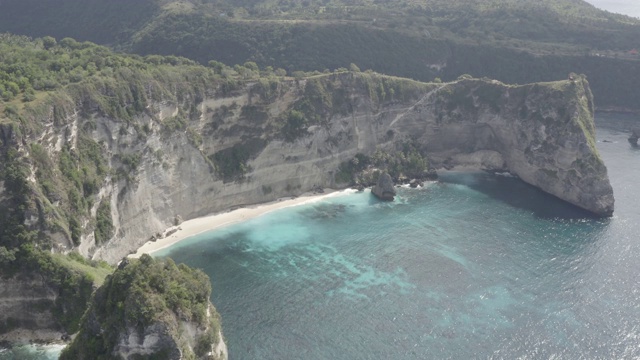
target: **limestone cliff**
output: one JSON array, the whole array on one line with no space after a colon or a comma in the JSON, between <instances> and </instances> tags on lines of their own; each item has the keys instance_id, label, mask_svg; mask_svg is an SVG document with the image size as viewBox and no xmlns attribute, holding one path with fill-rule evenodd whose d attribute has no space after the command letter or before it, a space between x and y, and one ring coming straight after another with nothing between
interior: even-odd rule
<instances>
[{"instance_id":1,"label":"limestone cliff","mask_svg":"<svg viewBox=\"0 0 640 360\"><path fill-rule=\"evenodd\" d=\"M64 331L51 312L33 311L45 307L52 308L58 295L46 282L39 278L22 275L9 278L0 278L0 314L6 314L0 318L0 342L20 342L29 339L40 341L60 340Z\"/></svg>"},{"instance_id":2,"label":"limestone cliff","mask_svg":"<svg viewBox=\"0 0 640 360\"><path fill-rule=\"evenodd\" d=\"M577 76L574 80L518 86L508 86L495 82L485 82L478 80L464 80L443 88L449 95L438 94L434 100L434 106L421 106L416 108L417 114L408 114L403 119L404 124L416 129L423 129L419 137L434 162L450 166L471 166L484 169L504 169L516 175L526 182L575 205L601 216L611 216L614 209L614 199L606 168L596 149L593 96L584 77Z\"/></svg>"},{"instance_id":3,"label":"limestone cliff","mask_svg":"<svg viewBox=\"0 0 640 360\"><path fill-rule=\"evenodd\" d=\"M157 261L146 255L139 260L133 260L122 263L116 272L108 277L104 285L97 290L90 306L82 321L80 331L74 340L62 354L61 359L182 359L227 359L227 351L222 334L219 315L209 300L211 293L211 284L208 277L200 271L193 270L183 265L176 266L171 260Z\"/></svg>"},{"instance_id":4,"label":"limestone cliff","mask_svg":"<svg viewBox=\"0 0 640 360\"><path fill-rule=\"evenodd\" d=\"M106 263L86 260L77 253L72 253L67 256L57 254L53 255L24 246L18 250L8 251L0 245L0 342L21 343L31 341L51 342L67 339L69 335L77 331L79 322L88 305L94 290L113 269Z\"/></svg>"},{"instance_id":5,"label":"limestone cliff","mask_svg":"<svg viewBox=\"0 0 640 360\"><path fill-rule=\"evenodd\" d=\"M461 167L507 171L553 195L602 216L611 216L614 200L606 169L595 147L592 96L585 78L578 76L572 80L516 86L506 85L496 81L464 78L452 83L430 84L373 74L347 72L294 80L273 78L229 86L215 80L198 82L195 91L183 80L137 80L146 101L138 100L142 95L123 97L120 108L138 109L121 115L102 109L111 89L90 88L100 95L88 97L82 89L58 98L23 116L38 124L13 141L23 154L31 156L31 184L43 194L32 201L26 222L52 236L55 249L77 248L81 253L114 263L175 223L177 218L189 219L243 204L258 203L305 192L317 186L338 188L348 185L335 177L339 167L359 153L368 155L379 149L392 149L402 141L412 140L426 154L434 168ZM62 164L67 162L93 176L89 184L80 182L78 189L90 189L90 201L86 202L87 214L67 224L60 210L74 201L73 191L60 196L41 183L65 177L54 170L50 180L42 176L44 164ZM5 137L17 136L5 125ZM45 153L45 160L34 161L35 155Z\"/></svg>"}]
</instances>

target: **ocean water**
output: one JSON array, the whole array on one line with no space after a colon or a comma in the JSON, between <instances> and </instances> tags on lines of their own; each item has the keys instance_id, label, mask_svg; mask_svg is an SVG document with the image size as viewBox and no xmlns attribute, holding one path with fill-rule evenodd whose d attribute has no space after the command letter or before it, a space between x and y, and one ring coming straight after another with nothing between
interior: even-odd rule
<instances>
[{"instance_id":1,"label":"ocean water","mask_svg":"<svg viewBox=\"0 0 640 360\"><path fill-rule=\"evenodd\" d=\"M640 186L640 150L633 149L626 140L629 127L640 126L640 117L598 114L598 147L608 167L616 199L615 217L599 220L512 177L475 173L448 173L441 176L441 183L430 183L420 189L401 188L394 203L378 202L370 193L346 193L315 203L279 210L251 220L197 236L155 254L203 269L213 279L213 302L221 314L231 360L274 359L625 359L640 358Z\"/></svg>"},{"instance_id":2,"label":"ocean water","mask_svg":"<svg viewBox=\"0 0 640 360\"><path fill-rule=\"evenodd\" d=\"M212 299L222 316L231 359L461 359L484 358L507 359L587 359L640 358L640 180L640 152L627 143L627 129L639 122L635 117L598 114L598 146L610 172L616 198L616 213L612 219L594 219L584 212L512 178L481 173L448 173L441 176L442 183L432 183L421 189L402 188L393 204L378 201L369 192L345 194L312 204L280 210L252 220L198 236L156 254L203 269L211 277L214 289Z\"/></svg>"},{"instance_id":3,"label":"ocean water","mask_svg":"<svg viewBox=\"0 0 640 360\"><path fill-rule=\"evenodd\" d=\"M0 360L55 360L59 358L61 352L64 347L64 345L53 344L55 345L26 345L14 347L10 350L0 348Z\"/></svg>"}]
</instances>

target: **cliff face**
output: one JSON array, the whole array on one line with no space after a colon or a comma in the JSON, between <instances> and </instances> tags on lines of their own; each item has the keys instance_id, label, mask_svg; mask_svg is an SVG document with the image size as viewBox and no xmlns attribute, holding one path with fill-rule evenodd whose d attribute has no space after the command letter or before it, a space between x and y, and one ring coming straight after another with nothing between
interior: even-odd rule
<instances>
[{"instance_id":1,"label":"cliff face","mask_svg":"<svg viewBox=\"0 0 640 360\"><path fill-rule=\"evenodd\" d=\"M601 216L610 216L613 211L613 196L606 169L595 148L593 116L593 99L586 80L579 76L573 80L518 86L511 86L488 80L464 79L444 84L429 84L365 73L342 73L300 80L284 80L250 83L222 94L219 85L212 84L198 96L166 97L146 102L139 113L127 121L100 112L72 97L38 118L39 128L24 136L22 148L28 153L27 142L39 143L54 164L65 155L80 157L87 142L97 145L107 171L102 171L90 207L90 217L81 221L83 229L77 247L83 254L115 262L181 219L188 219L240 205L263 202L308 191L317 186L338 188L349 185L335 180L339 166L359 153L369 155L378 149L392 149L402 141L411 141L427 154L433 168L459 167L508 171L549 193ZM55 218L55 209L65 205L64 200L42 199L44 211L32 211L32 224L42 224ZM47 226L58 247L68 248L74 245L67 234ZM112 228L106 238L96 240L100 211ZM33 175L30 180L37 185L40 177ZM39 165L32 163L32 173L37 173Z\"/></svg>"},{"instance_id":2,"label":"cliff face","mask_svg":"<svg viewBox=\"0 0 640 360\"><path fill-rule=\"evenodd\" d=\"M41 279L35 277L19 276L8 278L0 277L0 313L5 315L0 317L0 342L23 342L25 338L37 341L44 341L59 340L64 333L60 325L51 312L41 312L36 309L48 308L52 307L57 297L57 293Z\"/></svg>"},{"instance_id":3,"label":"cliff face","mask_svg":"<svg viewBox=\"0 0 640 360\"><path fill-rule=\"evenodd\" d=\"M75 253L68 256L54 255L25 246L9 251L0 245L0 342L21 343L31 341L59 341L78 330L78 324L88 305L95 287L101 284L107 275L112 272L111 267L105 263L92 262Z\"/></svg>"},{"instance_id":4,"label":"cliff face","mask_svg":"<svg viewBox=\"0 0 640 360\"><path fill-rule=\"evenodd\" d=\"M467 166L484 169L503 169L516 175L524 181L564 200L601 216L611 216L614 208L613 192L607 176L607 170L596 149L595 130L593 119L593 98L585 79L578 77L574 80L519 86L506 86L496 82L485 82L474 80L465 80L444 88L433 99L431 104L422 104L415 109L415 113L405 115L402 120L404 130L418 135L433 162L447 166ZM451 97L442 96L442 91L451 92Z\"/></svg>"}]
</instances>

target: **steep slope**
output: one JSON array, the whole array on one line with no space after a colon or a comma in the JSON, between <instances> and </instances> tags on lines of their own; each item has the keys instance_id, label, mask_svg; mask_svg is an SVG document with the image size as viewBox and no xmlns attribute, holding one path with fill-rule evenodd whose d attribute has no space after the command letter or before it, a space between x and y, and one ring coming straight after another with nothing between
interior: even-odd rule
<instances>
[{"instance_id":1,"label":"steep slope","mask_svg":"<svg viewBox=\"0 0 640 360\"><path fill-rule=\"evenodd\" d=\"M37 341L41 342L58 341L77 331L80 319L88 306L93 290L103 282L105 277L113 270L106 264L88 261L75 252L67 256L49 254L45 251L39 251L30 244L24 244L20 248L7 251L4 246L0 246L0 342L23 343L30 341Z\"/></svg>"}]
</instances>

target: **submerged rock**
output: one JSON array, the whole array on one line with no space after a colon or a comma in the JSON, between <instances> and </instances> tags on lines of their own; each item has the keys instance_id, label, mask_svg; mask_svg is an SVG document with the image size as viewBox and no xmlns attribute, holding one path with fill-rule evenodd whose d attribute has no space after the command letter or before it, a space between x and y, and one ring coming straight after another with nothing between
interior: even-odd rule
<instances>
[{"instance_id":1,"label":"submerged rock","mask_svg":"<svg viewBox=\"0 0 640 360\"><path fill-rule=\"evenodd\" d=\"M354 190L357 190L357 192L363 192L365 190L365 186L359 183L355 185L351 188Z\"/></svg>"},{"instance_id":2,"label":"submerged rock","mask_svg":"<svg viewBox=\"0 0 640 360\"><path fill-rule=\"evenodd\" d=\"M628 140L632 146L637 147L638 145L638 140L640 137L640 128L638 129L633 129L632 132L631 136L628 139Z\"/></svg>"},{"instance_id":3,"label":"submerged rock","mask_svg":"<svg viewBox=\"0 0 640 360\"><path fill-rule=\"evenodd\" d=\"M424 186L423 182L420 180L416 179L412 179L409 183L409 185L411 188L415 188Z\"/></svg>"},{"instance_id":4,"label":"submerged rock","mask_svg":"<svg viewBox=\"0 0 640 360\"><path fill-rule=\"evenodd\" d=\"M379 177L376 185L372 189L372 193L376 196L382 200L387 201L393 201L396 194L393 181L391 177L388 173L383 173Z\"/></svg>"},{"instance_id":5,"label":"submerged rock","mask_svg":"<svg viewBox=\"0 0 640 360\"><path fill-rule=\"evenodd\" d=\"M438 175L436 171L432 169L429 169L422 174L421 180L426 181L434 181L438 180Z\"/></svg>"}]
</instances>

